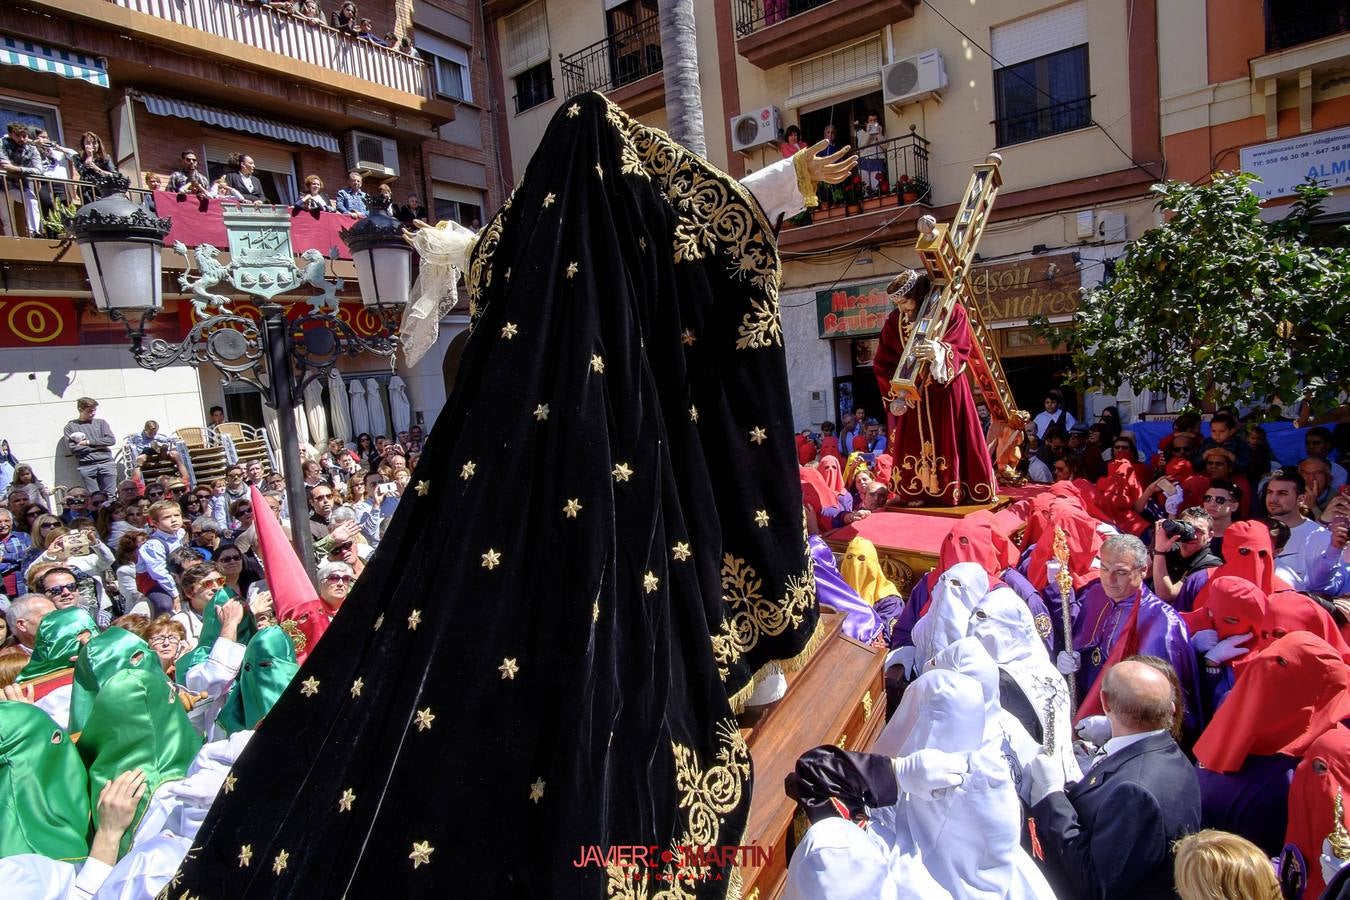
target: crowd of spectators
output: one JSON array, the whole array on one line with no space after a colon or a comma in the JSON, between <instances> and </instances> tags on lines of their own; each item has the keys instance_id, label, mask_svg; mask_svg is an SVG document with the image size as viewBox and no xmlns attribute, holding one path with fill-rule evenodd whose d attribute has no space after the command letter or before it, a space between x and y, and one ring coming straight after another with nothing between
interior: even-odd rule
<instances>
[{"instance_id":1,"label":"crowd of spectators","mask_svg":"<svg viewBox=\"0 0 1350 900\"><path fill-rule=\"evenodd\" d=\"M357 4L348 0L340 5L326 16L318 0L247 0L258 5L267 7L275 11L319 24L325 24L342 33L405 53L415 53L410 36L399 37L393 30L380 35L373 31L371 19L360 15Z\"/></svg>"}]
</instances>

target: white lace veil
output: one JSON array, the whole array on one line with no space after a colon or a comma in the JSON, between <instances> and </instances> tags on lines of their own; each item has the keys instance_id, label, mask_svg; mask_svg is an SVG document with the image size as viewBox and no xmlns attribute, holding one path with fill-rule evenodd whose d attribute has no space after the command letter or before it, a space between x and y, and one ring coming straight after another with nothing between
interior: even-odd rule
<instances>
[{"instance_id":1,"label":"white lace veil","mask_svg":"<svg viewBox=\"0 0 1350 900\"><path fill-rule=\"evenodd\" d=\"M435 343L438 336L440 320L454 307L458 299L457 283L477 236L475 232L455 222L446 220L431 228L422 228L413 234L412 242L420 258L420 270L399 329L403 354L408 365L415 365Z\"/></svg>"}]
</instances>

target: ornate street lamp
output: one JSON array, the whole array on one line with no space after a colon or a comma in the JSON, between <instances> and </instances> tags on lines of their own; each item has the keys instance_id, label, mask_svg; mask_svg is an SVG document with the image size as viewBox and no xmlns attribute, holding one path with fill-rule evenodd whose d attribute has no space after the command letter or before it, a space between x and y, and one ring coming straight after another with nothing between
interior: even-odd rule
<instances>
[{"instance_id":1,"label":"ornate street lamp","mask_svg":"<svg viewBox=\"0 0 1350 900\"><path fill-rule=\"evenodd\" d=\"M180 361L196 367L209 362L221 372L223 382L244 381L258 388L265 402L278 413L279 448L291 514L293 543L306 567L313 570L313 545L308 526L308 497L299 464L299 443L294 414L307 384L325 377L341 357L372 353L393 361L398 344L396 331L400 306L407 302L411 279L411 249L403 240L396 221L381 213L342 232L355 257L364 305L377 309L382 331L366 338L337 316L342 279L327 280L325 255L314 248L302 252L305 268L295 267L290 238L290 214L286 206L228 206L223 214L232 258L227 266L217 262L219 250L205 243L191 252L180 242L173 246L188 264L178 283L196 310L197 320L181 343L146 337L147 327L163 307L161 253L171 220L156 217L119 195L82 206L70 226L83 256L97 308L125 326L137 365L153 371ZM308 284L321 292L308 300L312 311L291 321L274 297ZM257 298L262 322L229 311L229 298L211 291L221 283ZM134 328L127 314L141 314Z\"/></svg>"}]
</instances>

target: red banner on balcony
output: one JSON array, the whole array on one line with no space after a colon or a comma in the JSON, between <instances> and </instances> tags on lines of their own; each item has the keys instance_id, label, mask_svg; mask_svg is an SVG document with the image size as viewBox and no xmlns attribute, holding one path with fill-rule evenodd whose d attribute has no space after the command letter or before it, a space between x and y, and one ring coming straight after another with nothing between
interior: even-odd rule
<instances>
[{"instance_id":1,"label":"red banner on balcony","mask_svg":"<svg viewBox=\"0 0 1350 900\"><path fill-rule=\"evenodd\" d=\"M182 241L189 249L207 242L227 253L229 245L220 201L156 190L154 195L157 216L172 219L172 227L165 239L165 246L172 246L175 241ZM340 230L351 226L355 220L341 214L302 210L292 211L291 242L293 252L297 255L308 249L319 249L326 257L332 247L337 247L340 259L351 259L351 253L339 236Z\"/></svg>"}]
</instances>

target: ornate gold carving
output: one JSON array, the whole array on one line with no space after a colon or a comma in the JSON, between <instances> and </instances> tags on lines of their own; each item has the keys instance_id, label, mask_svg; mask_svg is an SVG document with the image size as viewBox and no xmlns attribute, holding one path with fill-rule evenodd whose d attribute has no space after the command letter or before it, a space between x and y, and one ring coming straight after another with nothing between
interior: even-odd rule
<instances>
[{"instance_id":1,"label":"ornate gold carving","mask_svg":"<svg viewBox=\"0 0 1350 900\"><path fill-rule=\"evenodd\" d=\"M786 595L778 600L768 600L762 594L762 581L745 560L726 553L722 570L723 600L727 607L720 632L712 637L714 653L721 677L725 680L730 673L730 666L756 645L762 636L775 636L800 624L813 603L816 595L814 572L809 562L801 574L788 578Z\"/></svg>"},{"instance_id":2,"label":"ornate gold carving","mask_svg":"<svg viewBox=\"0 0 1350 900\"><path fill-rule=\"evenodd\" d=\"M863 720L865 723L870 721L873 713L873 698L870 690L866 690L862 698L861 703L863 710Z\"/></svg>"},{"instance_id":3,"label":"ornate gold carving","mask_svg":"<svg viewBox=\"0 0 1350 900\"><path fill-rule=\"evenodd\" d=\"M890 555L879 554L879 563L882 571L886 578L892 582L906 594L914 586L915 574L912 568L902 561Z\"/></svg>"}]
</instances>

